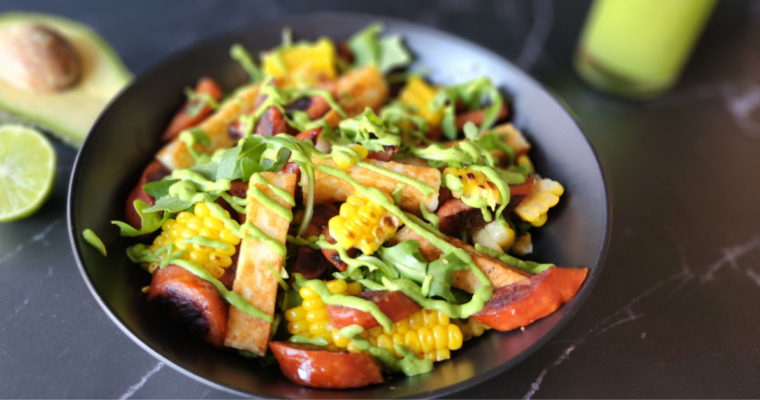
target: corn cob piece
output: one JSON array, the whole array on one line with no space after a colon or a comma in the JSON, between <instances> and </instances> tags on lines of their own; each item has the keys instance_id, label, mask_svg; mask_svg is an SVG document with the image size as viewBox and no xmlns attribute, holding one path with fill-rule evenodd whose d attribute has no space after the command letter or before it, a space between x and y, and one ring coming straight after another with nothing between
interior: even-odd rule
<instances>
[{"instance_id":1,"label":"corn cob piece","mask_svg":"<svg viewBox=\"0 0 760 400\"><path fill-rule=\"evenodd\" d=\"M210 213L208 206L203 203L197 203L194 208L194 212L180 212L175 219L169 219L162 225L162 233L156 238L150 248L154 252L165 245L174 244L176 251L185 250L182 259L195 263L208 271L217 279L224 275L226 268L230 267L232 263L231 256L235 255L235 247L242 240L229 229L225 228L224 223ZM203 246L196 244L190 244L184 241L197 236L228 243L229 248L223 249ZM160 263L142 264L151 274L158 268ZM166 253L161 253L158 257L165 260Z\"/></svg>"},{"instance_id":2,"label":"corn cob piece","mask_svg":"<svg viewBox=\"0 0 760 400\"><path fill-rule=\"evenodd\" d=\"M543 178L536 181L527 197L523 201L515 210L516 214L525 221L530 222L533 226L540 227L546 222L548 210L559 202L559 198L564 192L563 186L557 182L549 179Z\"/></svg>"},{"instance_id":3,"label":"corn cob piece","mask_svg":"<svg viewBox=\"0 0 760 400\"><path fill-rule=\"evenodd\" d=\"M341 152L334 152L332 158L336 165L342 169L346 169L356 164L356 162L366 159L368 155L368 150L362 146L358 144L351 144L347 146L355 151L358 155L360 157L359 160L355 159L355 156L349 155L345 153Z\"/></svg>"},{"instance_id":4,"label":"corn cob piece","mask_svg":"<svg viewBox=\"0 0 760 400\"><path fill-rule=\"evenodd\" d=\"M478 337L482 335L485 331L491 329L491 328L470 318L471 319L464 320L456 319L451 321L451 323L457 325L460 329L462 333L463 338L465 341L469 340L474 337Z\"/></svg>"},{"instance_id":5,"label":"corn cob piece","mask_svg":"<svg viewBox=\"0 0 760 400\"><path fill-rule=\"evenodd\" d=\"M334 43L329 39L323 38L313 43L301 43L265 54L262 61L264 71L266 75L274 77L282 87L303 87L318 82L328 80L334 80L336 76L336 51Z\"/></svg>"},{"instance_id":6,"label":"corn cob piece","mask_svg":"<svg viewBox=\"0 0 760 400\"><path fill-rule=\"evenodd\" d=\"M379 326L363 332L361 336L373 345L393 351L397 359L402 357L394 351L393 345L399 344L410 348L420 359L425 358L434 361L442 361L450 358L450 351L460 349L463 342L463 333L460 326L451 323L450 318L444 313L432 310L423 309L402 320L395 322L391 332L387 333ZM290 334L311 337L323 337L328 341L328 349L345 349L351 352L360 352L352 340L341 336L338 329L331 326L326 308L319 295L307 286L300 290L300 295L304 300L301 306L289 309L285 313L285 318L288 322L287 330ZM347 283L343 280L326 281L327 288L333 294L358 294L361 290L361 285L355 282Z\"/></svg>"},{"instance_id":7,"label":"corn cob piece","mask_svg":"<svg viewBox=\"0 0 760 400\"><path fill-rule=\"evenodd\" d=\"M464 185L462 191L458 191L452 190L453 197L462 199L465 203L469 205L479 200L483 200L490 207L495 209L497 204L501 204L501 198L500 193L496 185L486 179L485 175L481 172L472 170L468 168L459 169L449 167L444 170L444 175L450 175L455 176L461 180Z\"/></svg>"},{"instance_id":8,"label":"corn cob piece","mask_svg":"<svg viewBox=\"0 0 760 400\"><path fill-rule=\"evenodd\" d=\"M240 250L233 290L262 311L270 315L274 315L278 283L274 273L279 273L284 263L284 257L263 240L245 239L241 241ZM228 347L249 351L261 356L266 353L272 324L260 318L254 317L239 310L235 306L230 306L227 330L224 344ZM250 195L245 218L263 233L281 244L285 244L290 221L257 200L254 196ZM296 174L290 173L283 174L267 172L259 173L269 184L293 194L296 186ZM249 183L260 190L267 196L282 207L290 209L291 205L275 193L270 186L252 182Z\"/></svg>"},{"instance_id":9,"label":"corn cob piece","mask_svg":"<svg viewBox=\"0 0 760 400\"><path fill-rule=\"evenodd\" d=\"M493 130L497 133L506 134L505 143L514 149L517 156L523 155L529 152L531 148L531 146L521 131L515 127L512 123L507 123L494 127ZM498 153L504 153L500 150L495 150L492 154L500 159L502 158Z\"/></svg>"},{"instance_id":10,"label":"corn cob piece","mask_svg":"<svg viewBox=\"0 0 760 400\"><path fill-rule=\"evenodd\" d=\"M340 214L330 219L328 224L331 236L341 245L347 249L354 247L358 248L367 255L373 254L383 243L395 235L399 225L398 218L371 200L361 193L357 192L350 196L340 208ZM386 195L391 201L390 196Z\"/></svg>"},{"instance_id":11,"label":"corn cob piece","mask_svg":"<svg viewBox=\"0 0 760 400\"><path fill-rule=\"evenodd\" d=\"M415 75L410 78L400 92L399 96L399 100L406 105L416 108L416 113L424 118L431 127L435 127L439 125L443 116L443 110L434 110L431 106L437 92L437 90L429 85L420 77Z\"/></svg>"},{"instance_id":12,"label":"corn cob piece","mask_svg":"<svg viewBox=\"0 0 760 400\"><path fill-rule=\"evenodd\" d=\"M504 220L495 220L482 227L473 230L472 233L473 242L493 249L499 251L511 247L515 240L515 233Z\"/></svg>"},{"instance_id":13,"label":"corn cob piece","mask_svg":"<svg viewBox=\"0 0 760 400\"><path fill-rule=\"evenodd\" d=\"M525 256L533 252L533 247L531 234L528 232L518 237L514 244L510 250L512 253L518 256Z\"/></svg>"}]
</instances>

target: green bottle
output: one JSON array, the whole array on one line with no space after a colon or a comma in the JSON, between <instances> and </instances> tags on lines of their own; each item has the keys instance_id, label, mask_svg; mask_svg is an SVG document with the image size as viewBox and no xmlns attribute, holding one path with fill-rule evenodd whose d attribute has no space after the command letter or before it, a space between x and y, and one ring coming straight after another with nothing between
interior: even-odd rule
<instances>
[{"instance_id":1,"label":"green bottle","mask_svg":"<svg viewBox=\"0 0 760 400\"><path fill-rule=\"evenodd\" d=\"M644 99L658 96L669 90L675 83L697 39L715 4L715 0L596 0L592 7L577 50L575 65L577 72L594 87L627 97Z\"/></svg>"}]
</instances>

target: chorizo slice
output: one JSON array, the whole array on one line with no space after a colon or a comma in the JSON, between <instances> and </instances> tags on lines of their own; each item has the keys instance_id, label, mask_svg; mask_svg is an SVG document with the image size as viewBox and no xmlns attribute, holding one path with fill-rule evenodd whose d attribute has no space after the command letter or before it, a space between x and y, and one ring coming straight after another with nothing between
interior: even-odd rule
<instances>
[{"instance_id":1,"label":"chorizo slice","mask_svg":"<svg viewBox=\"0 0 760 400\"><path fill-rule=\"evenodd\" d=\"M268 344L278 362L283 375L288 379L297 384L309 387L335 389L355 388L384 382L381 365L375 357L364 352L352 353L345 351L330 351L317 345L273 341Z\"/></svg>"},{"instance_id":2,"label":"chorizo slice","mask_svg":"<svg viewBox=\"0 0 760 400\"><path fill-rule=\"evenodd\" d=\"M321 250L325 258L332 264L340 271L345 271L347 268L347 266L340 257L340 256L337 250L322 248ZM327 241L332 244L336 244L336 241L330 234L328 226L325 226L322 231L322 233ZM346 250L348 256L353 258L359 255L361 251L356 248L351 248Z\"/></svg>"},{"instance_id":3,"label":"chorizo slice","mask_svg":"<svg viewBox=\"0 0 760 400\"><path fill-rule=\"evenodd\" d=\"M408 317L422 308L419 305L400 291L368 291L357 294L357 297L372 301L377 305L381 312L390 318L393 323ZM336 305L327 305L328 315L334 327L341 328L352 325L360 325L366 329L370 329L380 325L377 321L370 313L347 307Z\"/></svg>"},{"instance_id":4,"label":"chorizo slice","mask_svg":"<svg viewBox=\"0 0 760 400\"><path fill-rule=\"evenodd\" d=\"M450 235L484 226L487 223L483 217L482 211L478 208L474 208L467 205L460 199L453 198L445 202L436 212L436 216L440 219L439 230L445 234Z\"/></svg>"},{"instance_id":5,"label":"chorizo slice","mask_svg":"<svg viewBox=\"0 0 760 400\"><path fill-rule=\"evenodd\" d=\"M189 110L197 106L200 99L197 99L186 102L177 114L173 118L163 135L161 139L164 142L168 142L177 138L183 130L196 126L206 118L213 111L210 105L205 104L191 114ZM209 95L218 102L222 97L222 91L218 84L211 78L205 77L200 79L195 88L195 93Z\"/></svg>"},{"instance_id":6,"label":"chorizo slice","mask_svg":"<svg viewBox=\"0 0 760 400\"><path fill-rule=\"evenodd\" d=\"M505 286L496 289L492 297L481 311L471 317L475 320L500 331L507 331L523 327L552 313L574 296L584 281L588 273L588 268L568 268L552 267L547 270L524 280Z\"/></svg>"},{"instance_id":7,"label":"chorizo slice","mask_svg":"<svg viewBox=\"0 0 760 400\"><path fill-rule=\"evenodd\" d=\"M140 230L142 221L134 207L134 201L140 200L152 206L155 204L155 199L142 189L145 184L158 181L172 173L160 162L154 159L144 170L138 183L128 196L125 206L125 221L134 228Z\"/></svg>"},{"instance_id":8,"label":"chorizo slice","mask_svg":"<svg viewBox=\"0 0 760 400\"><path fill-rule=\"evenodd\" d=\"M253 133L263 136L273 136L279 133L286 133L288 129L288 126L281 111L277 107L271 106L263 114L257 123Z\"/></svg>"},{"instance_id":9,"label":"chorizo slice","mask_svg":"<svg viewBox=\"0 0 760 400\"><path fill-rule=\"evenodd\" d=\"M327 271L332 263L325 256L322 251L318 249L314 249L309 246L298 246L291 272L301 274L307 279L314 279L318 278ZM323 204L315 205L313 215L309 225L305 233L305 237L319 236L327 225L330 219L339 213L339 210L334 204ZM295 279L291 274L291 282Z\"/></svg>"},{"instance_id":10,"label":"chorizo slice","mask_svg":"<svg viewBox=\"0 0 760 400\"><path fill-rule=\"evenodd\" d=\"M228 305L212 284L198 277L181 267L174 265L169 265L154 272L147 299L164 311L172 320L195 336L219 348L223 345L227 327Z\"/></svg>"},{"instance_id":11,"label":"chorizo slice","mask_svg":"<svg viewBox=\"0 0 760 400\"><path fill-rule=\"evenodd\" d=\"M384 151L373 151L368 153L367 158L369 159L373 159L386 162L391 161L392 157L398 152L399 146L384 146Z\"/></svg>"}]
</instances>

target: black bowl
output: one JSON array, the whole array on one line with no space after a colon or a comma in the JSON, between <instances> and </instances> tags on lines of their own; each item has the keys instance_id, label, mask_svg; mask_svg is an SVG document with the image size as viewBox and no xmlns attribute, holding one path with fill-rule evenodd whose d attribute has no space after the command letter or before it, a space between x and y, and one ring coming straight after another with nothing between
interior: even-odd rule
<instances>
[{"instance_id":1,"label":"black bowl","mask_svg":"<svg viewBox=\"0 0 760 400\"><path fill-rule=\"evenodd\" d=\"M452 393L483 381L505 371L527 357L551 338L579 308L600 274L610 227L610 216L603 173L592 148L569 113L535 81L510 63L482 47L442 32L405 22L374 16L334 13L291 17L282 21L222 35L192 46L139 77L101 115L79 153L70 185L68 217L72 247L84 279L98 302L121 330L152 355L185 374L214 387L240 394L268 397L330 398L431 397ZM486 74L514 97L515 125L524 130L534 146L531 155L539 172L562 183L567 190L559 205L550 212L549 222L534 235L535 261L552 261L558 265L590 268L589 277L576 297L549 316L520 331L506 333L490 332L469 342L448 361L437 364L433 372L409 378L395 375L384 384L348 391L308 389L295 385L282 376L277 366L262 367L254 360L245 359L232 352L223 352L187 335L168 322L149 305L140 289L150 283L150 276L127 259L124 250L132 241L118 237L118 231L109 221L123 219L123 207L127 194L160 145L158 137L183 100L183 89L205 75L214 77L227 92L246 81L245 73L228 55L232 43L242 43L255 54L280 43L282 26L292 26L296 38L313 39L322 36L344 39L374 21L383 21L389 33L401 33L416 56L415 68L430 67L434 82L453 83ZM104 258L82 239L81 232L88 227L97 232L108 246L109 258Z\"/></svg>"}]
</instances>

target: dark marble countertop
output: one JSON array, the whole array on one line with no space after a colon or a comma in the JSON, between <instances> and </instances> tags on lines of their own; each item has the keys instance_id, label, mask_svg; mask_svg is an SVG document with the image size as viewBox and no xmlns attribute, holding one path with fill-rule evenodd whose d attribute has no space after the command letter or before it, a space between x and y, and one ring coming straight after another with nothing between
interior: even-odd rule
<instances>
[{"instance_id":1,"label":"dark marble countertop","mask_svg":"<svg viewBox=\"0 0 760 400\"><path fill-rule=\"evenodd\" d=\"M471 398L664 397L759 397L760 361L758 305L760 301L760 37L760 1L724 1L719 4L677 89L653 102L626 102L588 90L570 68L573 51L589 5L589 1L467 1L463 0L358 2L350 1L152 1L106 2L91 0L3 0L0 11L27 10L60 14L90 24L110 40L133 72L140 74L170 53L209 35L294 13L333 10L361 11L398 17L452 32L492 49L535 76L568 104L597 150L609 183L613 214L611 246L602 276L585 305L558 335L518 366L487 382L454 396ZM78 272L64 226L67 187L75 152L57 145L59 160L57 183L51 199L37 215L23 221L0 225L0 398L225 398L231 395L204 386L155 360L122 334L97 305Z\"/></svg>"}]
</instances>

